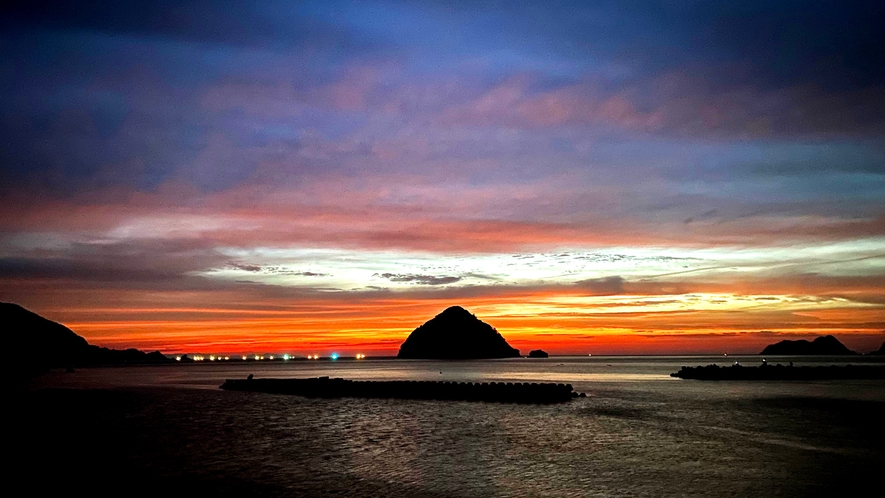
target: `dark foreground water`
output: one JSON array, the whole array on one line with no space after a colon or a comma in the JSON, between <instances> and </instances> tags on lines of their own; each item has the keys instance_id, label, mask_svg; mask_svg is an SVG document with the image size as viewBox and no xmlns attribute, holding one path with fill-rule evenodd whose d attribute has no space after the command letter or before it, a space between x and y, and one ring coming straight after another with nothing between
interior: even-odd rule
<instances>
[{"instance_id":1,"label":"dark foreground water","mask_svg":"<svg viewBox=\"0 0 885 498\"><path fill-rule=\"evenodd\" d=\"M13 457L7 486L23 485L36 494L86 492L94 495L383 496L840 496L878 494L885 455L885 381L793 382L703 382L671 379L666 375L684 365L723 363L722 358L591 358L467 362L384 361L269 364L209 364L79 370L73 374L55 373L40 378L26 391L13 393L6 450ZM589 397L563 404L542 406L460 402L352 399L325 400L217 390L224 378L242 378L250 372L257 377L339 376L354 379L406 379L570 382ZM795 363L837 363L848 359L803 358ZM758 364L759 357L738 358L745 364Z\"/></svg>"}]
</instances>

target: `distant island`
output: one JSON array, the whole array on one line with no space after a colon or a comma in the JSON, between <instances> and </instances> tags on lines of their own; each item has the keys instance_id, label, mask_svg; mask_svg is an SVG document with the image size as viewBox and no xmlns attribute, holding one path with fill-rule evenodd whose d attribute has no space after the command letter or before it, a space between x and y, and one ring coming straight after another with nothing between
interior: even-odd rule
<instances>
[{"instance_id":1,"label":"distant island","mask_svg":"<svg viewBox=\"0 0 885 498\"><path fill-rule=\"evenodd\" d=\"M482 321L461 306L452 306L414 330L400 347L397 358L406 359L484 359L520 357L519 350L511 347L496 329Z\"/></svg>"},{"instance_id":2,"label":"distant island","mask_svg":"<svg viewBox=\"0 0 885 498\"><path fill-rule=\"evenodd\" d=\"M765 347L760 354L763 355L856 355L859 354L849 349L832 335L818 337L810 342L806 340L785 340Z\"/></svg>"},{"instance_id":3,"label":"distant island","mask_svg":"<svg viewBox=\"0 0 885 498\"><path fill-rule=\"evenodd\" d=\"M874 351L867 354L871 355L885 355L885 342L883 342L882 346L876 351Z\"/></svg>"},{"instance_id":4,"label":"distant island","mask_svg":"<svg viewBox=\"0 0 885 498\"><path fill-rule=\"evenodd\" d=\"M6 324L5 340L7 349L14 352L9 359L4 360L4 370L9 370L7 377L18 379L25 379L44 373L52 368L65 368L104 365L168 363L173 361L158 351L147 353L135 349L117 350L91 345L86 340L63 325L47 319L16 304L10 303L0 303L0 322Z\"/></svg>"},{"instance_id":5,"label":"distant island","mask_svg":"<svg viewBox=\"0 0 885 498\"><path fill-rule=\"evenodd\" d=\"M546 352L542 350L538 349L538 350L531 350L528 356L530 358L548 358L549 354Z\"/></svg>"}]
</instances>

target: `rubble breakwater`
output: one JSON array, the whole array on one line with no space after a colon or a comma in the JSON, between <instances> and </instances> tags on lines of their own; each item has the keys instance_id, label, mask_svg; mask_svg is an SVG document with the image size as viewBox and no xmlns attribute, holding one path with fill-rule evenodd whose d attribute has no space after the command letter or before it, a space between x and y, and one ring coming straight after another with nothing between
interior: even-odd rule
<instances>
[{"instance_id":1,"label":"rubble breakwater","mask_svg":"<svg viewBox=\"0 0 885 498\"><path fill-rule=\"evenodd\" d=\"M574 392L571 384L554 383L454 382L428 381L356 381L337 378L319 377L303 379L277 379L273 378L255 379L228 379L219 388L228 390L295 395L314 398L339 398L346 397L475 401L510 403L543 404L562 403L585 394Z\"/></svg>"},{"instance_id":2,"label":"rubble breakwater","mask_svg":"<svg viewBox=\"0 0 885 498\"><path fill-rule=\"evenodd\" d=\"M670 376L685 379L708 380L829 380L850 379L854 380L867 379L885 379L885 366L871 365L813 366L800 367L764 364L757 367L753 367L737 365L722 367L714 364L705 366L690 367L684 366Z\"/></svg>"}]
</instances>

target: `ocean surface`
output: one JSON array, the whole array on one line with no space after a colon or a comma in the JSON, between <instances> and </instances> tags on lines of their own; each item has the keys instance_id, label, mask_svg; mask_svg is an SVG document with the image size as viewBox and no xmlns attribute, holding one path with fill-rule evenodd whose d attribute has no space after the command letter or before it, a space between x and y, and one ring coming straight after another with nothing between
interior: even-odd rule
<instances>
[{"instance_id":1,"label":"ocean surface","mask_svg":"<svg viewBox=\"0 0 885 498\"><path fill-rule=\"evenodd\" d=\"M882 488L880 474L885 463L885 381L719 382L681 380L668 377L682 366L740 363L749 366L761 364L761 356L696 357L563 357L453 362L380 359L259 363L203 363L182 365L81 369L73 373L53 372L34 380L28 388L12 393L7 449L16 461L7 469L12 479L48 493L86 491L96 495L155 496L160 493L234 496L637 496L848 496ZM217 387L227 378L245 378L249 373L257 377L338 377L363 380L405 380L566 382L588 397L557 405L536 405L373 399L309 399L293 396L220 391ZM883 362L873 357L766 357L770 364L820 365Z\"/></svg>"}]
</instances>

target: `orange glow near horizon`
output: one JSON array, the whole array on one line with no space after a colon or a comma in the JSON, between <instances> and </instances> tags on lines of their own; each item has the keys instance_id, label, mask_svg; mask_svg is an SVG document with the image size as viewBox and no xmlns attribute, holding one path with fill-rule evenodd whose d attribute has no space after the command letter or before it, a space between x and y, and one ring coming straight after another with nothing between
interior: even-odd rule
<instances>
[{"instance_id":1,"label":"orange glow near horizon","mask_svg":"<svg viewBox=\"0 0 885 498\"><path fill-rule=\"evenodd\" d=\"M495 328L524 354L539 347L553 354L622 354L755 353L774 341L835 334L849 347L863 352L878 348L883 339L881 306L861 305L838 299L807 299L795 296L704 295L642 296L588 296L560 291L450 299L379 298L370 302L327 299L281 305L277 309L206 307L193 306L112 308L67 307L47 313L96 345L117 348L133 347L173 354L189 353L224 354L286 353L303 356L335 350L342 354L395 355L401 343L413 329L451 305L461 305Z\"/></svg>"},{"instance_id":2,"label":"orange glow near horizon","mask_svg":"<svg viewBox=\"0 0 885 498\"><path fill-rule=\"evenodd\" d=\"M885 337L884 238L775 245L650 247L621 240L622 246L563 249L557 246L511 253L497 251L498 241L474 252L366 248L295 246L231 246L212 239L180 239L182 233L196 237L189 229L191 219L156 224L168 239L138 239L146 228L138 223L112 229L107 237L120 237L120 246L143 244L165 254L105 257L106 244L100 238L89 247L91 270L81 270L73 261L54 271L57 259L50 258L27 273L13 274L0 285L0 300L10 300L69 327L95 345L116 348L135 348L172 354L289 354L301 356L338 352L342 354L394 355L410 332L451 305L460 305L491 325L524 354L539 347L553 354L619 354L754 353L776 340L835 334L850 348L862 352L878 349ZM424 230L410 233L420 239Z\"/></svg>"}]
</instances>

